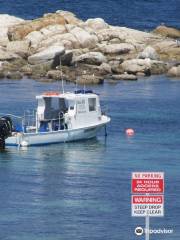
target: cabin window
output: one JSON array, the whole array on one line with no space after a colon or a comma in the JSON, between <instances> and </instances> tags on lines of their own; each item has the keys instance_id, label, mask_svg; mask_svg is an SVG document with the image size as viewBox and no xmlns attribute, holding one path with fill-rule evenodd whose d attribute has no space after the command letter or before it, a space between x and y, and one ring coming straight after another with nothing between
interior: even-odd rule
<instances>
[{"instance_id":1,"label":"cabin window","mask_svg":"<svg viewBox=\"0 0 180 240\"><path fill-rule=\"evenodd\" d=\"M67 100L63 98L59 98L59 108L60 112L66 112L68 109L68 104Z\"/></svg>"},{"instance_id":2,"label":"cabin window","mask_svg":"<svg viewBox=\"0 0 180 240\"><path fill-rule=\"evenodd\" d=\"M86 113L86 110L85 99L80 99L76 102L77 106L77 113L79 114Z\"/></svg>"},{"instance_id":3,"label":"cabin window","mask_svg":"<svg viewBox=\"0 0 180 240\"><path fill-rule=\"evenodd\" d=\"M69 108L70 110L74 110L74 108L75 102L73 100L69 100L68 102Z\"/></svg>"},{"instance_id":4,"label":"cabin window","mask_svg":"<svg viewBox=\"0 0 180 240\"><path fill-rule=\"evenodd\" d=\"M52 98L51 101L51 108L55 110L58 110L59 108L59 98Z\"/></svg>"},{"instance_id":5,"label":"cabin window","mask_svg":"<svg viewBox=\"0 0 180 240\"><path fill-rule=\"evenodd\" d=\"M92 111L96 111L96 98L88 98L89 108L90 113Z\"/></svg>"}]
</instances>

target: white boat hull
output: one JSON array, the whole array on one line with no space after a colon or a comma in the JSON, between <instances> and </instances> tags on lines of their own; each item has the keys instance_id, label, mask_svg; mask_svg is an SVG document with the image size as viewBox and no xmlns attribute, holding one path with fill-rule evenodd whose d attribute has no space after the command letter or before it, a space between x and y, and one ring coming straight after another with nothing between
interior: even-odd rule
<instances>
[{"instance_id":1,"label":"white boat hull","mask_svg":"<svg viewBox=\"0 0 180 240\"><path fill-rule=\"evenodd\" d=\"M91 126L83 128L66 130L62 130L49 132L45 132L39 133L41 132L35 133L18 133L14 136L12 136L6 139L6 145L17 146L34 146L51 144L56 143L67 142L80 140L85 139L89 139L95 137L100 129L101 128L109 122L110 120L108 117L104 122L95 126Z\"/></svg>"}]
</instances>

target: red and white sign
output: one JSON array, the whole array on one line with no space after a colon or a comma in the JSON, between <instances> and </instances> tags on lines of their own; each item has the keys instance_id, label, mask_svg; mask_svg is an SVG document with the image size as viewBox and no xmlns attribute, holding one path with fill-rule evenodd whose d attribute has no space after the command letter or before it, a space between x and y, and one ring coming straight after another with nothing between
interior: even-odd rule
<instances>
[{"instance_id":1,"label":"red and white sign","mask_svg":"<svg viewBox=\"0 0 180 240\"><path fill-rule=\"evenodd\" d=\"M132 193L139 194L163 194L164 192L164 173L162 172L135 172L133 173L132 174L132 180L131 185L132 189Z\"/></svg>"},{"instance_id":2,"label":"red and white sign","mask_svg":"<svg viewBox=\"0 0 180 240\"><path fill-rule=\"evenodd\" d=\"M133 172L132 174L131 187L132 193L137 195L132 195L131 205L132 209L132 216L139 217L144 217L148 216L155 217L159 217L164 216L164 173L162 172Z\"/></svg>"},{"instance_id":3,"label":"red and white sign","mask_svg":"<svg viewBox=\"0 0 180 240\"><path fill-rule=\"evenodd\" d=\"M131 203L132 205L132 216L139 217L151 216L152 217L160 217L164 216L164 196L162 195L132 195Z\"/></svg>"}]
</instances>

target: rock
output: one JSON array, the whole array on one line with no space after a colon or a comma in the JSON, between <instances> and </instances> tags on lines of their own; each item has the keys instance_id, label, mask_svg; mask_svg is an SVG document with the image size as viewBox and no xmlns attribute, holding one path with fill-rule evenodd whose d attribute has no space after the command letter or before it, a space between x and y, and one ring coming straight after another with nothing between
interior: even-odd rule
<instances>
[{"instance_id":1,"label":"rock","mask_svg":"<svg viewBox=\"0 0 180 240\"><path fill-rule=\"evenodd\" d=\"M28 62L31 64L37 64L44 63L48 61L52 60L56 57L54 56L59 56L59 57L63 55L65 52L65 51L64 47L60 46L53 46L51 47L50 47L40 52L30 56L29 58L28 56Z\"/></svg>"},{"instance_id":2,"label":"rock","mask_svg":"<svg viewBox=\"0 0 180 240\"><path fill-rule=\"evenodd\" d=\"M120 64L124 61L125 57L126 56L118 55L107 55L107 57L110 65L111 64L112 65L117 63Z\"/></svg>"},{"instance_id":3,"label":"rock","mask_svg":"<svg viewBox=\"0 0 180 240\"><path fill-rule=\"evenodd\" d=\"M83 54L77 57L75 57L73 61L76 62L81 62L87 64L97 65L101 65L103 63L107 62L107 61L106 57L101 53L99 52L90 52Z\"/></svg>"},{"instance_id":4,"label":"rock","mask_svg":"<svg viewBox=\"0 0 180 240\"><path fill-rule=\"evenodd\" d=\"M70 66L72 63L73 56L73 52L72 51L68 51L68 49L63 56L61 58L61 64L64 66Z\"/></svg>"},{"instance_id":5,"label":"rock","mask_svg":"<svg viewBox=\"0 0 180 240\"><path fill-rule=\"evenodd\" d=\"M5 49L1 48L0 49L0 61L8 61L14 59L20 58L18 55L12 52L6 51Z\"/></svg>"},{"instance_id":6,"label":"rock","mask_svg":"<svg viewBox=\"0 0 180 240\"><path fill-rule=\"evenodd\" d=\"M85 48L83 49L74 49L72 50L73 54L73 57L76 57L89 52L89 49Z\"/></svg>"},{"instance_id":7,"label":"rock","mask_svg":"<svg viewBox=\"0 0 180 240\"><path fill-rule=\"evenodd\" d=\"M34 74L31 78L39 82L44 83L51 83L55 82L55 80L46 78L47 77L38 76L34 76Z\"/></svg>"},{"instance_id":8,"label":"rock","mask_svg":"<svg viewBox=\"0 0 180 240\"><path fill-rule=\"evenodd\" d=\"M103 82L104 74L102 74L100 67L101 66L90 65L78 63L78 67L73 66L67 67L68 66L63 66L61 67L63 75L63 79L68 80L66 81L76 82L76 81L81 84L87 83L88 84L102 83ZM57 69L60 70L60 68Z\"/></svg>"},{"instance_id":9,"label":"rock","mask_svg":"<svg viewBox=\"0 0 180 240\"><path fill-rule=\"evenodd\" d=\"M4 72L0 70L0 79L4 79L5 77L5 76Z\"/></svg>"},{"instance_id":10,"label":"rock","mask_svg":"<svg viewBox=\"0 0 180 240\"><path fill-rule=\"evenodd\" d=\"M101 18L97 18L93 19L89 19L84 23L95 31L102 30L102 29L106 29L110 26Z\"/></svg>"},{"instance_id":11,"label":"rock","mask_svg":"<svg viewBox=\"0 0 180 240\"><path fill-rule=\"evenodd\" d=\"M68 40L62 40L62 43L65 48L65 49L69 50L73 50L72 42Z\"/></svg>"},{"instance_id":12,"label":"rock","mask_svg":"<svg viewBox=\"0 0 180 240\"><path fill-rule=\"evenodd\" d=\"M0 14L0 45L4 45L5 43L5 46L8 41L9 41L8 38L7 31L8 33L8 27L13 26L20 23L24 22L24 20L23 19L8 15L9 14Z\"/></svg>"},{"instance_id":13,"label":"rock","mask_svg":"<svg viewBox=\"0 0 180 240\"><path fill-rule=\"evenodd\" d=\"M24 39L29 42L30 42L30 44L31 48L32 48L36 49L41 41L44 39L44 35L39 31L33 31L28 34L27 35Z\"/></svg>"},{"instance_id":14,"label":"rock","mask_svg":"<svg viewBox=\"0 0 180 240\"><path fill-rule=\"evenodd\" d=\"M169 67L168 64L161 61L159 61L153 60L152 62L151 60L151 65L150 70L151 74L163 74L167 72Z\"/></svg>"},{"instance_id":15,"label":"rock","mask_svg":"<svg viewBox=\"0 0 180 240\"><path fill-rule=\"evenodd\" d=\"M150 41L155 41L153 40L158 41L156 40L160 38L159 37L154 35L155 34L150 33L137 30L125 27L114 27L118 32L118 28L120 33L121 31L121 35L123 34L125 37L126 43L130 43L134 45L139 44L143 44Z\"/></svg>"},{"instance_id":16,"label":"rock","mask_svg":"<svg viewBox=\"0 0 180 240\"><path fill-rule=\"evenodd\" d=\"M78 19L72 12L67 11L57 10L56 13L61 15L65 20L66 24L78 25L78 24L82 23L82 20Z\"/></svg>"},{"instance_id":17,"label":"rock","mask_svg":"<svg viewBox=\"0 0 180 240\"><path fill-rule=\"evenodd\" d=\"M176 48L170 48L166 51L162 51L160 55L162 60L169 61L169 60L172 61L180 61L180 46L178 49L178 47Z\"/></svg>"},{"instance_id":18,"label":"rock","mask_svg":"<svg viewBox=\"0 0 180 240\"><path fill-rule=\"evenodd\" d=\"M25 21L21 19L16 19L14 23L12 19L6 24L5 19L0 22L0 29L6 27L4 47L0 47L0 72L4 73L9 72L14 74L14 78L18 77L19 70L25 75L41 79L59 79L60 75L60 56L61 58L61 67L64 78L75 83L76 76L80 76L78 81L83 84L102 83L104 78L109 74L113 74L114 80L121 79L133 80L137 79L137 75L163 74L169 70L170 66L158 59L167 61L176 62L180 61L180 57L179 30L161 26L162 36L174 37L175 39L166 38L154 33L148 33L124 27L118 27L110 26L102 18L89 19L85 22L81 21L72 13L65 11L58 11L53 14L46 14L41 18L30 21ZM7 35L7 26L9 27L8 36L11 42L8 42ZM1 44L1 33L0 31L0 46ZM77 62L79 67L75 68ZM2 15L0 16L1 21Z\"/></svg>"},{"instance_id":19,"label":"rock","mask_svg":"<svg viewBox=\"0 0 180 240\"><path fill-rule=\"evenodd\" d=\"M107 29L103 29L97 32L97 34L99 41L108 41L108 42L112 40L113 39L119 39L120 42L124 43L128 40L133 38L133 39L137 40L131 36L133 32L132 29L121 27L117 27L111 26ZM144 32L137 31L136 34L136 35L139 34L139 35ZM134 31L136 31L135 29Z\"/></svg>"},{"instance_id":20,"label":"rock","mask_svg":"<svg viewBox=\"0 0 180 240\"><path fill-rule=\"evenodd\" d=\"M77 84L82 84L80 85L85 84L102 84L104 80L101 76L89 75L84 75L77 77Z\"/></svg>"},{"instance_id":21,"label":"rock","mask_svg":"<svg viewBox=\"0 0 180 240\"><path fill-rule=\"evenodd\" d=\"M139 72L142 72L146 74L150 74L149 73L151 66L151 60L149 59L131 59L133 60L128 60L124 61L121 65L121 67L123 71L131 74L135 74Z\"/></svg>"},{"instance_id":22,"label":"rock","mask_svg":"<svg viewBox=\"0 0 180 240\"><path fill-rule=\"evenodd\" d=\"M121 66L120 64L124 61L112 60L114 61L109 61L109 63L111 67L113 73L116 74L123 74L124 72L124 71Z\"/></svg>"},{"instance_id":23,"label":"rock","mask_svg":"<svg viewBox=\"0 0 180 240\"><path fill-rule=\"evenodd\" d=\"M112 75L111 78L111 79L116 80L133 80L131 81L136 80L138 79L136 75L130 74L125 73L125 74L116 75Z\"/></svg>"},{"instance_id":24,"label":"rock","mask_svg":"<svg viewBox=\"0 0 180 240\"><path fill-rule=\"evenodd\" d=\"M18 80L23 78L23 75L19 72L8 72L6 76L9 80L10 79Z\"/></svg>"},{"instance_id":25,"label":"rock","mask_svg":"<svg viewBox=\"0 0 180 240\"><path fill-rule=\"evenodd\" d=\"M27 57L29 53L29 51L30 43L27 41L14 41L12 42L8 42L7 47L6 46L7 51L18 54L19 55L22 57Z\"/></svg>"},{"instance_id":26,"label":"rock","mask_svg":"<svg viewBox=\"0 0 180 240\"><path fill-rule=\"evenodd\" d=\"M84 48L88 48L90 49L95 47L98 41L98 37L97 39L96 35L92 35L90 34L86 31L79 27L74 27L76 28L73 28L70 32L78 41L81 47Z\"/></svg>"},{"instance_id":27,"label":"rock","mask_svg":"<svg viewBox=\"0 0 180 240\"><path fill-rule=\"evenodd\" d=\"M35 49L44 47L46 48L54 44L55 42L55 45L58 45L58 42L61 41L60 36L66 33L66 29L65 26L61 25L51 25L44 28L43 28L39 31L33 31L26 35L25 39L31 42L31 47ZM64 44L59 44L62 45Z\"/></svg>"},{"instance_id":28,"label":"rock","mask_svg":"<svg viewBox=\"0 0 180 240\"><path fill-rule=\"evenodd\" d=\"M0 61L0 71L4 69L4 67L6 67L9 63L6 61Z\"/></svg>"},{"instance_id":29,"label":"rock","mask_svg":"<svg viewBox=\"0 0 180 240\"><path fill-rule=\"evenodd\" d=\"M138 77L145 77L146 76L145 73L141 72L137 72L136 75Z\"/></svg>"},{"instance_id":30,"label":"rock","mask_svg":"<svg viewBox=\"0 0 180 240\"><path fill-rule=\"evenodd\" d=\"M65 66L71 66L72 63L73 53L72 51L66 51L65 54L60 57L59 55L56 55L53 60L52 64L52 68L54 69L58 66L60 65Z\"/></svg>"},{"instance_id":31,"label":"rock","mask_svg":"<svg viewBox=\"0 0 180 240\"><path fill-rule=\"evenodd\" d=\"M51 70L52 66L52 61L49 61L49 62L33 65L28 65L29 69L30 67L32 72L32 77L33 79L45 77L48 71Z\"/></svg>"},{"instance_id":32,"label":"rock","mask_svg":"<svg viewBox=\"0 0 180 240\"><path fill-rule=\"evenodd\" d=\"M148 76L148 75L155 74L162 74L166 72L167 72L168 66L167 64L161 61L152 60L148 59L133 59L131 60L127 60L125 61L120 65L124 72L135 74L141 75L140 74L142 73Z\"/></svg>"},{"instance_id":33,"label":"rock","mask_svg":"<svg viewBox=\"0 0 180 240\"><path fill-rule=\"evenodd\" d=\"M84 64L80 63L76 66L78 67L74 67L75 75L92 75L99 76L103 77L110 73L111 73L111 68L108 63L103 63L99 66L95 65Z\"/></svg>"},{"instance_id":34,"label":"rock","mask_svg":"<svg viewBox=\"0 0 180 240\"><path fill-rule=\"evenodd\" d=\"M68 66L62 66L61 69L59 67L58 70L62 71L62 76L63 80L69 81L71 82L75 82L76 80L76 76L78 76L79 72L79 67L76 72L76 68L75 70L74 66L66 67Z\"/></svg>"},{"instance_id":35,"label":"rock","mask_svg":"<svg viewBox=\"0 0 180 240\"><path fill-rule=\"evenodd\" d=\"M109 41L115 38L121 40L123 42L125 42L126 37L123 33L122 35L121 33L118 29L118 31L115 29L111 27L107 29L103 29L97 32L97 35L100 42L105 41Z\"/></svg>"},{"instance_id":36,"label":"rock","mask_svg":"<svg viewBox=\"0 0 180 240\"><path fill-rule=\"evenodd\" d=\"M44 38L52 37L53 36L58 34L62 34L66 33L66 27L63 25L53 24L55 25L50 25L46 27L45 27L40 30L41 34L43 34Z\"/></svg>"},{"instance_id":37,"label":"rock","mask_svg":"<svg viewBox=\"0 0 180 240\"><path fill-rule=\"evenodd\" d=\"M98 44L98 47L100 51L106 54L124 54L128 53L132 50L134 50L134 46L133 46L130 44L125 43L122 43L118 44L108 44L110 45L102 44Z\"/></svg>"},{"instance_id":38,"label":"rock","mask_svg":"<svg viewBox=\"0 0 180 240\"><path fill-rule=\"evenodd\" d=\"M173 38L180 38L180 30L178 29L173 28L164 26L158 26L153 32L157 34L160 34L161 36Z\"/></svg>"},{"instance_id":39,"label":"rock","mask_svg":"<svg viewBox=\"0 0 180 240\"><path fill-rule=\"evenodd\" d=\"M110 40L109 43L112 44L118 44L123 42L118 38L114 38Z\"/></svg>"},{"instance_id":40,"label":"rock","mask_svg":"<svg viewBox=\"0 0 180 240\"><path fill-rule=\"evenodd\" d=\"M74 35L70 33L67 33L63 34L59 34L49 37L48 38L38 42L38 47L41 48L46 48L53 45L59 45L63 46L67 49L78 48L80 48L80 44L78 40L79 39L76 39Z\"/></svg>"},{"instance_id":41,"label":"rock","mask_svg":"<svg viewBox=\"0 0 180 240\"><path fill-rule=\"evenodd\" d=\"M31 76L33 72L31 67L28 65L24 65L20 70L24 75Z\"/></svg>"},{"instance_id":42,"label":"rock","mask_svg":"<svg viewBox=\"0 0 180 240\"><path fill-rule=\"evenodd\" d=\"M22 40L30 33L34 31L38 31L45 27L49 26L50 25L58 25L56 24L64 25L67 23L65 19L62 15L58 13L53 13L55 14L50 14L46 15L42 18L37 19L30 21L26 21L17 25L11 26L13 27L9 27L8 32L8 37L10 41L21 40Z\"/></svg>"},{"instance_id":43,"label":"rock","mask_svg":"<svg viewBox=\"0 0 180 240\"><path fill-rule=\"evenodd\" d=\"M156 42L153 46L156 50L158 54L159 55L161 60L170 61L168 60L180 61L180 48L175 40L166 39L164 40L163 40Z\"/></svg>"},{"instance_id":44,"label":"rock","mask_svg":"<svg viewBox=\"0 0 180 240\"><path fill-rule=\"evenodd\" d=\"M31 36L25 39L31 39L31 49L35 51L33 52L38 52L43 50L49 47L54 46L64 46L65 49L70 50L74 48L79 48L80 46L79 42L78 41L72 34L66 33L61 35L61 34L54 35L50 37L47 37L47 38L39 32L37 32L37 36L36 36L33 34L35 36ZM31 32L30 35L32 34ZM32 32L34 33L36 32Z\"/></svg>"},{"instance_id":45,"label":"rock","mask_svg":"<svg viewBox=\"0 0 180 240\"><path fill-rule=\"evenodd\" d=\"M59 80L61 80L62 76L62 72L59 70L51 70L47 72L46 77L50 79Z\"/></svg>"},{"instance_id":46,"label":"rock","mask_svg":"<svg viewBox=\"0 0 180 240\"><path fill-rule=\"evenodd\" d=\"M141 52L138 56L139 59L144 59L148 58L152 60L158 60L159 58L159 57L156 51L153 47L149 46L145 48L143 52Z\"/></svg>"},{"instance_id":47,"label":"rock","mask_svg":"<svg viewBox=\"0 0 180 240\"><path fill-rule=\"evenodd\" d=\"M104 75L112 73L111 66L107 63L102 63L99 67L100 72L103 76Z\"/></svg>"},{"instance_id":48,"label":"rock","mask_svg":"<svg viewBox=\"0 0 180 240\"><path fill-rule=\"evenodd\" d=\"M135 46L141 44L154 40L159 39L159 37L151 33L148 33L132 29L124 27L117 27L111 26L107 29L103 29L97 32L97 34L99 41L109 41L115 38L121 40L119 41L129 43Z\"/></svg>"},{"instance_id":49,"label":"rock","mask_svg":"<svg viewBox=\"0 0 180 240\"><path fill-rule=\"evenodd\" d=\"M23 59L19 58L17 59L13 59L8 62L6 61L4 61L1 67L1 70L4 72L16 72L20 71L21 67L26 64L26 61Z\"/></svg>"},{"instance_id":50,"label":"rock","mask_svg":"<svg viewBox=\"0 0 180 240\"><path fill-rule=\"evenodd\" d=\"M173 77L180 77L180 64L179 66L175 66L170 69L167 74L168 76Z\"/></svg>"}]
</instances>

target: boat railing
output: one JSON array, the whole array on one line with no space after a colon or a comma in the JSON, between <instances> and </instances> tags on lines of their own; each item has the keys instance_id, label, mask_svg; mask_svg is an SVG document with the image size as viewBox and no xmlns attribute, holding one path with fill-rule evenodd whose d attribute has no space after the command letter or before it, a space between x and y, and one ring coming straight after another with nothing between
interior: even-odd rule
<instances>
[{"instance_id":1,"label":"boat railing","mask_svg":"<svg viewBox=\"0 0 180 240\"><path fill-rule=\"evenodd\" d=\"M15 114L0 113L0 117L7 116L11 118L13 125L13 131L16 132L33 132L37 130L36 115L36 110L28 110L24 111L24 116L13 115ZM50 122L51 124L51 126L48 131L59 130L68 128L67 127L65 122L65 118L64 114L60 113L59 113L57 118L46 119L46 122Z\"/></svg>"},{"instance_id":2,"label":"boat railing","mask_svg":"<svg viewBox=\"0 0 180 240\"><path fill-rule=\"evenodd\" d=\"M59 112L57 116L58 117L51 118L41 119L39 120L39 124L38 131L42 132L53 131L63 130L67 128L67 124L65 122L65 117L64 113L60 112Z\"/></svg>"},{"instance_id":3,"label":"boat railing","mask_svg":"<svg viewBox=\"0 0 180 240\"><path fill-rule=\"evenodd\" d=\"M65 117L64 112L63 115L61 111L60 113L59 111L58 118L55 118L51 119L52 126L52 130L64 130L66 128ZM58 123L58 125L56 125L57 121ZM52 125L54 125L55 123L55 126Z\"/></svg>"},{"instance_id":4,"label":"boat railing","mask_svg":"<svg viewBox=\"0 0 180 240\"><path fill-rule=\"evenodd\" d=\"M27 127L31 126L32 127L36 127L36 110L32 109L34 110L28 110L24 111L24 113L22 125Z\"/></svg>"},{"instance_id":5,"label":"boat railing","mask_svg":"<svg viewBox=\"0 0 180 240\"><path fill-rule=\"evenodd\" d=\"M107 105L102 105L101 107L101 111L102 115L107 115L107 114L109 111L109 109Z\"/></svg>"},{"instance_id":6,"label":"boat railing","mask_svg":"<svg viewBox=\"0 0 180 240\"><path fill-rule=\"evenodd\" d=\"M11 118L13 126L13 130L17 132L26 132L27 128L34 128L35 130L36 126L36 111L34 110L29 110L25 111L23 116L19 116L14 114L4 113L0 113L0 116L7 116Z\"/></svg>"}]
</instances>

